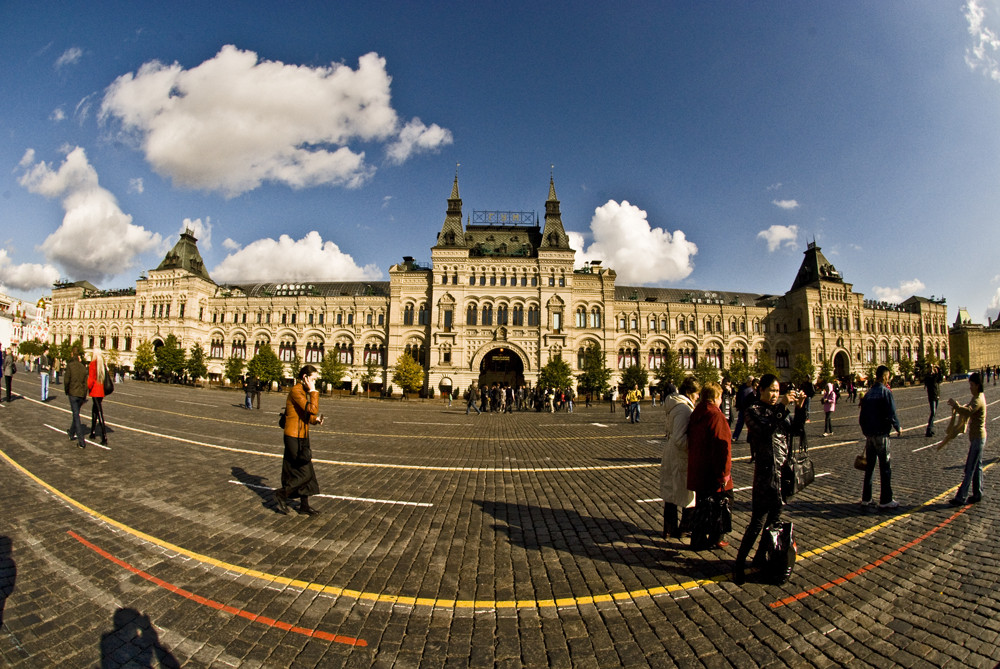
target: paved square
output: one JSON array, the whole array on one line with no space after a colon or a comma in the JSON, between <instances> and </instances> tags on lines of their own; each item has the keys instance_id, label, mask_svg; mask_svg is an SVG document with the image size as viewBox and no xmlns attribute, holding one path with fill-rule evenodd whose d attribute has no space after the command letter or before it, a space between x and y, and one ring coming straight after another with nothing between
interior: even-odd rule
<instances>
[{"instance_id":1,"label":"paved square","mask_svg":"<svg viewBox=\"0 0 1000 669\"><path fill-rule=\"evenodd\" d=\"M285 395L265 393L262 412L242 410L242 393L133 382L122 384L104 406L112 432L107 450L92 442L82 451L67 439L68 404L60 391L46 405L38 401L38 379L28 374L15 377L15 391L24 396L0 408L0 586L0 660L4 666L353 666L665 667L670 666L995 666L1000 655L998 503L992 486L994 449L987 441L986 499L961 509L947 504L961 478L968 441L963 437L939 452L923 434L927 411L922 387L896 389L905 436L893 442L893 484L902 506L896 513L860 509L861 474L851 467L860 443L856 406L842 401L835 415L834 437L821 438L821 411L807 427L818 480L790 502L786 513L796 526L800 559L788 585L734 585L729 579L736 544L749 516L751 468L745 443L734 445L736 500L731 548L693 553L684 542L662 539L658 479L663 419L647 402L638 425L602 405L569 413L465 414L464 404L425 401L389 402L356 398L321 399L326 425L313 431L312 444L322 495L312 500L321 515L276 514L270 489L280 482L281 434L275 423ZM943 395L966 400L967 383L946 383Z\"/></svg>"}]
</instances>

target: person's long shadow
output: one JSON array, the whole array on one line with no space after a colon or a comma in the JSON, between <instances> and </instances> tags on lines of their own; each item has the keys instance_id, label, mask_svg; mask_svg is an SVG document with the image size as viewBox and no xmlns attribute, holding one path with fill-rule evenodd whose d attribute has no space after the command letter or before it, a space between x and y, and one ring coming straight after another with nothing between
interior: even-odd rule
<instances>
[{"instance_id":1,"label":"person's long shadow","mask_svg":"<svg viewBox=\"0 0 1000 669\"><path fill-rule=\"evenodd\" d=\"M157 633L148 616L132 608L120 608L114 612L112 630L102 635L100 645L102 669L116 669L120 667L158 667L179 668L180 664L170 651L160 643Z\"/></svg>"},{"instance_id":2,"label":"person's long shadow","mask_svg":"<svg viewBox=\"0 0 1000 669\"><path fill-rule=\"evenodd\" d=\"M0 626L3 625L5 601L11 595L14 589L16 578L16 564L12 557L12 540L6 536L0 536Z\"/></svg>"},{"instance_id":3,"label":"person's long shadow","mask_svg":"<svg viewBox=\"0 0 1000 669\"><path fill-rule=\"evenodd\" d=\"M656 530L640 527L628 521L582 515L574 510L480 500L475 500L483 511L497 520L492 529L507 536L510 543L528 550L537 550L546 547L596 560L655 570L666 570L682 576L709 577L728 571L728 560L707 551L684 555L665 541Z\"/></svg>"},{"instance_id":4,"label":"person's long shadow","mask_svg":"<svg viewBox=\"0 0 1000 669\"><path fill-rule=\"evenodd\" d=\"M274 492L271 486L266 483L267 479L266 477L250 474L240 467L233 466L231 470L232 475L246 488L257 494L261 501L261 505L266 508L275 508Z\"/></svg>"}]
</instances>

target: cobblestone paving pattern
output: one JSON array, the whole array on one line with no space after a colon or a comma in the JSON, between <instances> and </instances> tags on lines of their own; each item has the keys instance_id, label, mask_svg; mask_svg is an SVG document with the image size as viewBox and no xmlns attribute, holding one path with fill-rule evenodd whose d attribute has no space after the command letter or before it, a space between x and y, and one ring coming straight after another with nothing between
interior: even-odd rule
<instances>
[{"instance_id":1,"label":"cobblestone paving pattern","mask_svg":"<svg viewBox=\"0 0 1000 669\"><path fill-rule=\"evenodd\" d=\"M902 507L894 512L860 509L861 474L851 466L861 444L856 405L842 400L834 417L834 436L823 438L820 410L807 427L818 479L789 503L786 516L795 523L800 559L789 583L779 587L753 581L739 588L729 578L737 544L748 519L752 471L745 442L734 445L735 508L732 547L693 553L683 541L663 540L658 484L664 415L647 402L638 425L602 405L569 413L465 414L464 403L322 398L326 424L313 430L312 444L322 496L313 499L317 517L277 514L270 489L280 483L281 434L275 423L285 396L265 393L262 412L241 410L242 392L126 382L104 404L112 429L107 450L92 442L83 450L67 439L68 403L56 385L49 403L39 403L37 376L26 373L15 376L16 399L0 409L0 665L11 667L175 666L210 667L697 667L995 667L1000 659L1000 550L993 442L986 443L985 499L961 509L947 504L961 478L967 444L965 436L938 451L924 435L927 410L923 387L895 389L905 434L892 442L893 486ZM942 396L967 400L966 382L945 383ZM988 387L988 430L1000 412Z\"/></svg>"}]
</instances>

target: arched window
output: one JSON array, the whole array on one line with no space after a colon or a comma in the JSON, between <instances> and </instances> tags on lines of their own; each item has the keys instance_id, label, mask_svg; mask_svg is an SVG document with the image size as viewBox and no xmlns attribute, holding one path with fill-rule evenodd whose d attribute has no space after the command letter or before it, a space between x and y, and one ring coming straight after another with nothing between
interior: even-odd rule
<instances>
[{"instance_id":1,"label":"arched window","mask_svg":"<svg viewBox=\"0 0 1000 669\"><path fill-rule=\"evenodd\" d=\"M512 326L523 326L524 322L524 314L523 307L519 305L515 305L512 309Z\"/></svg>"},{"instance_id":2,"label":"arched window","mask_svg":"<svg viewBox=\"0 0 1000 669\"><path fill-rule=\"evenodd\" d=\"M466 322L467 325L477 325L477 318L478 310L476 305L470 304L467 309L467 313Z\"/></svg>"},{"instance_id":3,"label":"arched window","mask_svg":"<svg viewBox=\"0 0 1000 669\"><path fill-rule=\"evenodd\" d=\"M247 355L246 348L246 343L244 339L240 338L235 338L232 343L231 356L241 359L246 359Z\"/></svg>"},{"instance_id":4,"label":"arched window","mask_svg":"<svg viewBox=\"0 0 1000 669\"><path fill-rule=\"evenodd\" d=\"M426 303L421 303L419 307L418 316L418 325L429 325L429 311Z\"/></svg>"},{"instance_id":5,"label":"arched window","mask_svg":"<svg viewBox=\"0 0 1000 669\"><path fill-rule=\"evenodd\" d=\"M582 307L578 307L575 312L575 328L586 328L586 309Z\"/></svg>"},{"instance_id":6,"label":"arched window","mask_svg":"<svg viewBox=\"0 0 1000 669\"><path fill-rule=\"evenodd\" d=\"M403 314L403 325L413 325L414 319L414 308L412 304L409 304L404 307ZM338 316L338 322L339 320L339 314Z\"/></svg>"},{"instance_id":7,"label":"arched window","mask_svg":"<svg viewBox=\"0 0 1000 669\"><path fill-rule=\"evenodd\" d=\"M487 304L482 307L482 317L481 321L483 326L491 326L493 323L493 316L492 305Z\"/></svg>"},{"instance_id":8,"label":"arched window","mask_svg":"<svg viewBox=\"0 0 1000 669\"><path fill-rule=\"evenodd\" d=\"M496 317L497 325L507 325L508 321L508 307L505 305L499 305L497 308L497 312Z\"/></svg>"},{"instance_id":9,"label":"arched window","mask_svg":"<svg viewBox=\"0 0 1000 669\"><path fill-rule=\"evenodd\" d=\"M528 310L528 326L537 326L540 324L539 311L536 306L530 305Z\"/></svg>"},{"instance_id":10,"label":"arched window","mask_svg":"<svg viewBox=\"0 0 1000 669\"><path fill-rule=\"evenodd\" d=\"M601 310L595 307L591 310L590 315L590 328L598 328L602 327L601 320Z\"/></svg>"}]
</instances>

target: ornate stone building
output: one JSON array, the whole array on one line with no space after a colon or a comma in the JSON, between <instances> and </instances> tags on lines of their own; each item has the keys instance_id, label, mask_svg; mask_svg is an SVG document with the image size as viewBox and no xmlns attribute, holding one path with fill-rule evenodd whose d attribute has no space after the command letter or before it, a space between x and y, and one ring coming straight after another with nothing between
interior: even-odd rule
<instances>
[{"instance_id":1,"label":"ornate stone building","mask_svg":"<svg viewBox=\"0 0 1000 669\"><path fill-rule=\"evenodd\" d=\"M951 328L949 337L954 358L957 365L964 370L979 370L989 366L995 366L1000 365L1000 317L996 320L990 320L987 325L973 323L966 309L960 308L955 322Z\"/></svg>"},{"instance_id":2,"label":"ornate stone building","mask_svg":"<svg viewBox=\"0 0 1000 669\"><path fill-rule=\"evenodd\" d=\"M427 267L408 257L389 269L389 281L218 285L207 274L193 235L185 233L160 264L131 289L106 291L84 282L54 286L51 341L81 337L87 347L117 348L123 365L131 366L137 344L144 339L159 344L172 332L186 349L201 342L208 356L210 375L219 377L229 355L249 358L266 342L286 361L320 362L330 352L351 366L350 376L356 385L369 359L390 367L407 352L427 369L427 389L464 388L474 380L534 383L541 367L557 356L579 370L583 350L594 343L605 351L607 366L617 371L638 363L652 370L661 363L667 350L676 350L684 367L693 369L701 358L723 368L736 358L752 364L759 356L769 356L786 378L797 354L807 353L817 366L829 359L838 374L860 371L870 363L921 357L927 352L949 358L945 301L912 297L900 304L876 303L853 291L815 244L810 244L790 291L781 296L737 292L617 286L615 271L596 260L576 270L552 179L541 226L531 212L476 211L465 222L456 176L442 226Z\"/></svg>"}]
</instances>

